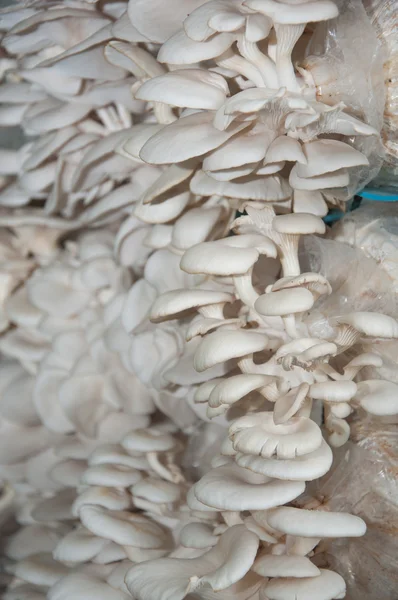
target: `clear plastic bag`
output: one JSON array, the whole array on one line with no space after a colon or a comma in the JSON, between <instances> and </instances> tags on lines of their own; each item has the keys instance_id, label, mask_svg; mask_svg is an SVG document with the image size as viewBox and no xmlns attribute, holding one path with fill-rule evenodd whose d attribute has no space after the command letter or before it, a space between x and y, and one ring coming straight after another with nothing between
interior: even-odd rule
<instances>
[{"instance_id":1,"label":"clear plastic bag","mask_svg":"<svg viewBox=\"0 0 398 600\"><path fill-rule=\"evenodd\" d=\"M335 105L341 102L347 107L347 111L370 125L380 132L383 124L383 116L385 101L385 93L383 71L383 65L385 58L385 49L367 15L361 0L340 0L336 2L339 8L339 15L335 20L318 23L306 52L306 58L302 66L313 75L317 88L318 99L327 104ZM368 157L369 166L350 169L350 182L347 188L333 192L333 196L344 201L348 200L359 190L376 177L383 163L384 152L380 136L356 136L346 140Z\"/></svg>"}]
</instances>

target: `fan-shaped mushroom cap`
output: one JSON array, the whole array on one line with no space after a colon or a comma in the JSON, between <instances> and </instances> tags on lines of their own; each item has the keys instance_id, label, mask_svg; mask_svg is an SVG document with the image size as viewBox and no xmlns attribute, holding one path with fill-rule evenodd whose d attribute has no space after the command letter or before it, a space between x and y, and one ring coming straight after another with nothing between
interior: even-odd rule
<instances>
[{"instance_id":1,"label":"fan-shaped mushroom cap","mask_svg":"<svg viewBox=\"0 0 398 600\"><path fill-rule=\"evenodd\" d=\"M293 214L279 215L273 218L272 224L272 228L279 233L291 235L310 234L324 234L326 229L325 224L321 218L311 214L301 213L291 213Z\"/></svg>"},{"instance_id":2,"label":"fan-shaped mushroom cap","mask_svg":"<svg viewBox=\"0 0 398 600\"><path fill-rule=\"evenodd\" d=\"M303 149L307 160L307 164L297 164L297 173L299 177L305 178L318 176L325 173L337 171L338 169L370 164L365 155L343 142L331 139L320 139L304 144Z\"/></svg>"},{"instance_id":3,"label":"fan-shaped mushroom cap","mask_svg":"<svg viewBox=\"0 0 398 600\"><path fill-rule=\"evenodd\" d=\"M217 331L206 336L200 343L196 351L194 359L194 367L197 371L201 372L217 364L222 363L234 358L240 358L263 350L267 347L268 339L266 335L251 331L235 330L224 330L222 331Z\"/></svg>"},{"instance_id":4,"label":"fan-shaped mushroom cap","mask_svg":"<svg viewBox=\"0 0 398 600\"><path fill-rule=\"evenodd\" d=\"M320 570L306 557L302 556L276 555L268 554L258 557L252 566L252 570L263 577L295 577L299 578L308 577L315 577L320 575Z\"/></svg>"},{"instance_id":5,"label":"fan-shaped mushroom cap","mask_svg":"<svg viewBox=\"0 0 398 600\"><path fill-rule=\"evenodd\" d=\"M84 505L80 511L80 520L85 527L94 534L112 541L120 545L131 546L146 549L155 549L163 547L167 539L165 532L159 525L152 521L141 515L124 511L109 511L98 506Z\"/></svg>"},{"instance_id":6,"label":"fan-shaped mushroom cap","mask_svg":"<svg viewBox=\"0 0 398 600\"><path fill-rule=\"evenodd\" d=\"M53 553L55 560L67 563L78 563L92 560L109 542L107 539L93 535L92 533L85 528L80 526L67 534L58 544Z\"/></svg>"},{"instance_id":7,"label":"fan-shaped mushroom cap","mask_svg":"<svg viewBox=\"0 0 398 600\"><path fill-rule=\"evenodd\" d=\"M118 489L110 487L104 487L90 486L89 488L77 496L72 506L72 514L75 516L79 516L79 512L82 507L86 505L97 505L105 508L109 510L124 510L130 508L131 500L129 494L123 489Z\"/></svg>"},{"instance_id":8,"label":"fan-shaped mushroom cap","mask_svg":"<svg viewBox=\"0 0 398 600\"><path fill-rule=\"evenodd\" d=\"M66 575L68 571L67 567L54 560L51 554L43 553L37 553L18 562L12 567L15 577L23 580L27 582L41 586L49 587L53 585L60 579Z\"/></svg>"},{"instance_id":9,"label":"fan-shaped mushroom cap","mask_svg":"<svg viewBox=\"0 0 398 600\"><path fill-rule=\"evenodd\" d=\"M288 161L297 162L305 164L307 161L299 141L291 137L283 135L285 136L280 136L273 140L267 150L265 157L265 163L273 163L281 161Z\"/></svg>"},{"instance_id":10,"label":"fan-shaped mushroom cap","mask_svg":"<svg viewBox=\"0 0 398 600\"><path fill-rule=\"evenodd\" d=\"M283 533L295 536L304 537L330 538L345 537L359 537L365 534L366 530L366 524L361 518L347 513L343 513L301 509L290 507L281 507L270 510L267 514L267 520L271 527Z\"/></svg>"},{"instance_id":11,"label":"fan-shaped mushroom cap","mask_svg":"<svg viewBox=\"0 0 398 600\"><path fill-rule=\"evenodd\" d=\"M135 98L147 101L154 101L181 107L195 108L199 109L216 110L224 103L226 96L229 92L228 86L223 77L216 73L202 69L196 69L186 69L174 70L163 75L149 79L141 86L135 94Z\"/></svg>"},{"instance_id":12,"label":"fan-shaped mushroom cap","mask_svg":"<svg viewBox=\"0 0 398 600\"><path fill-rule=\"evenodd\" d=\"M229 302L231 303L235 300L232 294L210 290L198 289L179 289L166 292L157 298L153 304L151 309L150 316L151 321L156 322L160 322L167 319L173 318L177 318L186 311L214 304L223 304Z\"/></svg>"},{"instance_id":13,"label":"fan-shaped mushroom cap","mask_svg":"<svg viewBox=\"0 0 398 600\"><path fill-rule=\"evenodd\" d=\"M243 578L253 564L257 552L259 541L257 536L242 525L238 525L228 529L220 538L216 546L200 557L191 559L183 559L167 558L143 563L133 566L126 576L125 580L128 588L136 600L182 600L188 594L200 586L207 584L215 591L224 590Z\"/></svg>"},{"instance_id":14,"label":"fan-shaped mushroom cap","mask_svg":"<svg viewBox=\"0 0 398 600\"><path fill-rule=\"evenodd\" d=\"M256 310L261 314L267 316L285 316L310 310L314 303L314 298L311 292L304 288L294 288L290 289L283 289L279 291L273 291L262 295L256 300L255 305Z\"/></svg>"},{"instance_id":15,"label":"fan-shaped mushroom cap","mask_svg":"<svg viewBox=\"0 0 398 600\"><path fill-rule=\"evenodd\" d=\"M145 429L132 431L128 435L124 437L121 443L124 449L128 452L159 452L168 451L175 447L176 443L172 435L163 432L152 428L153 429Z\"/></svg>"},{"instance_id":16,"label":"fan-shaped mushroom cap","mask_svg":"<svg viewBox=\"0 0 398 600\"><path fill-rule=\"evenodd\" d=\"M340 316L335 320L340 324L350 325L352 327L364 336L378 338L394 339L398 338L398 322L390 316L378 313L361 311L359 312L351 313Z\"/></svg>"},{"instance_id":17,"label":"fan-shaped mushroom cap","mask_svg":"<svg viewBox=\"0 0 398 600\"><path fill-rule=\"evenodd\" d=\"M245 454L250 454L270 458L275 452L279 458L288 459L307 454L319 448L322 442L322 436L321 431L317 424L310 419L303 417L293 417L290 422L282 425L276 425L273 420L273 414L269 412L263 412L238 418L230 427L229 436L233 443L234 449Z\"/></svg>"},{"instance_id":18,"label":"fan-shaped mushroom cap","mask_svg":"<svg viewBox=\"0 0 398 600\"><path fill-rule=\"evenodd\" d=\"M131 487L131 495L143 498L149 501L157 504L162 503L170 503L175 502L180 498L181 490L177 484L152 477L150 477L140 481Z\"/></svg>"},{"instance_id":19,"label":"fan-shaped mushroom cap","mask_svg":"<svg viewBox=\"0 0 398 600\"><path fill-rule=\"evenodd\" d=\"M303 493L305 486L304 482L281 481L258 475L232 464L215 468L206 473L194 486L194 494L200 502L214 509L238 511L247 510L264 510L291 501Z\"/></svg>"},{"instance_id":20,"label":"fan-shaped mushroom cap","mask_svg":"<svg viewBox=\"0 0 398 600\"><path fill-rule=\"evenodd\" d=\"M351 381L327 381L325 382L315 383L310 386L309 394L311 398L328 402L348 402L354 397L357 391L357 384Z\"/></svg>"},{"instance_id":21,"label":"fan-shaped mushroom cap","mask_svg":"<svg viewBox=\"0 0 398 600\"><path fill-rule=\"evenodd\" d=\"M204 242L188 249L182 258L180 265L182 270L194 274L207 274L223 276L242 275L248 272L258 259L259 255L258 251L254 248L240 248L217 244L217 242Z\"/></svg>"},{"instance_id":22,"label":"fan-shaped mushroom cap","mask_svg":"<svg viewBox=\"0 0 398 600\"><path fill-rule=\"evenodd\" d=\"M286 480L312 481L321 477L329 471L333 461L333 452L323 439L321 445L318 449L307 454L290 459L267 458L239 453L234 457L238 465L259 474L269 477Z\"/></svg>"},{"instance_id":23,"label":"fan-shaped mushroom cap","mask_svg":"<svg viewBox=\"0 0 398 600\"><path fill-rule=\"evenodd\" d=\"M316 577L300 578L276 578L272 580L264 585L264 593L269 600L334 600L345 598L346 586L344 580L340 575L332 571L320 569L320 575Z\"/></svg>"},{"instance_id":24,"label":"fan-shaped mushroom cap","mask_svg":"<svg viewBox=\"0 0 398 600\"><path fill-rule=\"evenodd\" d=\"M48 600L71 600L72 597L75 600L128 600L129 596L125 593L119 590L114 589L102 580L91 574L82 572L80 573L73 573L64 577L50 589L47 596Z\"/></svg>"},{"instance_id":25,"label":"fan-shaped mushroom cap","mask_svg":"<svg viewBox=\"0 0 398 600\"><path fill-rule=\"evenodd\" d=\"M86 469L81 478L81 483L91 485L109 487L127 487L134 484L143 477L139 471L127 466L114 464L101 464L99 465L93 465Z\"/></svg>"},{"instance_id":26,"label":"fan-shaped mushroom cap","mask_svg":"<svg viewBox=\"0 0 398 600\"><path fill-rule=\"evenodd\" d=\"M248 7L265 15L271 18L274 23L290 25L322 21L334 18L338 16L338 9L334 2L327 0L319 0L315 2L305 2L298 4L289 3L281 4L275 0L246 0L243 4Z\"/></svg>"},{"instance_id":27,"label":"fan-shaped mushroom cap","mask_svg":"<svg viewBox=\"0 0 398 600\"><path fill-rule=\"evenodd\" d=\"M184 526L181 530L179 538L181 544L186 547L191 548L196 548L198 549L211 547L217 544L219 537L213 534L213 527L204 523L194 522L195 523L190 523Z\"/></svg>"},{"instance_id":28,"label":"fan-shaped mushroom cap","mask_svg":"<svg viewBox=\"0 0 398 600\"><path fill-rule=\"evenodd\" d=\"M122 447L118 444L104 444L94 450L89 456L88 463L90 466L104 464L113 464L122 465L140 470L148 470L149 468L148 462L145 456L133 456L124 451Z\"/></svg>"},{"instance_id":29,"label":"fan-shaped mushroom cap","mask_svg":"<svg viewBox=\"0 0 398 600\"><path fill-rule=\"evenodd\" d=\"M85 472L87 465L85 461L70 459L71 460L62 461L58 463L51 469L50 474L51 479L57 483L59 483L66 487L77 487L84 472Z\"/></svg>"},{"instance_id":30,"label":"fan-shaped mushroom cap","mask_svg":"<svg viewBox=\"0 0 398 600\"><path fill-rule=\"evenodd\" d=\"M366 380L368 381L363 381L358 384L358 391L356 397L362 407L368 412L372 414L381 416L394 415L398 414L398 385L390 381L380 380Z\"/></svg>"},{"instance_id":31,"label":"fan-shaped mushroom cap","mask_svg":"<svg viewBox=\"0 0 398 600\"><path fill-rule=\"evenodd\" d=\"M278 253L275 245L270 239L265 236L254 234L243 234L238 236L232 236L215 241L209 242L204 242L188 249L182 258L180 263L181 269L189 273L204 273L222 276L241 275L247 273L257 260L261 253L274 259Z\"/></svg>"},{"instance_id":32,"label":"fan-shaped mushroom cap","mask_svg":"<svg viewBox=\"0 0 398 600\"><path fill-rule=\"evenodd\" d=\"M226 380L223 378L216 378L205 382L198 387L195 393L194 399L195 403L203 403L207 402L211 393L218 383Z\"/></svg>"},{"instance_id":33,"label":"fan-shaped mushroom cap","mask_svg":"<svg viewBox=\"0 0 398 600\"><path fill-rule=\"evenodd\" d=\"M218 383L211 392L209 398L209 406L216 408L224 404L232 404L251 392L260 388L268 384L272 380L269 376L256 374L240 374L238 375L232 376Z\"/></svg>"}]
</instances>

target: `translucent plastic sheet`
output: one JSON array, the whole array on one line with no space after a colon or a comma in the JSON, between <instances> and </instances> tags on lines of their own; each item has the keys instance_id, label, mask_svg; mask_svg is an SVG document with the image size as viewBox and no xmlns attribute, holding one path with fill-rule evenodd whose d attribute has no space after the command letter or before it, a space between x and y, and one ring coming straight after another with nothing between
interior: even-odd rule
<instances>
[{"instance_id":1,"label":"translucent plastic sheet","mask_svg":"<svg viewBox=\"0 0 398 600\"><path fill-rule=\"evenodd\" d=\"M332 286L332 293L320 299L315 307L311 312L310 321L306 321L309 327L311 335L328 338L332 333L329 320L334 317L356 311L382 312L392 316L398 315L397 299L389 275L379 267L375 260L367 257L361 249L348 246L347 244L333 240L307 236L303 244L300 259L302 271L314 271L320 273L326 277Z\"/></svg>"},{"instance_id":2,"label":"translucent plastic sheet","mask_svg":"<svg viewBox=\"0 0 398 600\"><path fill-rule=\"evenodd\" d=\"M361 119L380 132L382 126L385 98L383 67L385 51L377 36L375 29L372 25L360 0L338 0L340 13L338 19L318 24L307 50L307 57L305 63L315 75L315 69L324 84L318 88L318 96L321 101L334 106L342 101L347 107L348 112ZM359 167L350 171L350 185L337 193L334 189L332 195L344 201L350 198L376 176L382 164L384 152L380 138L376 136L357 136L349 140L351 144L366 155L369 159L370 167Z\"/></svg>"},{"instance_id":3,"label":"translucent plastic sheet","mask_svg":"<svg viewBox=\"0 0 398 600\"><path fill-rule=\"evenodd\" d=\"M335 469L316 485L317 489L316 496L326 502L331 510L350 512L360 516L366 521L368 529L365 537L331 541L326 547L325 558L328 564L343 576L347 584L347 593L346 600L396 600L398 585L398 428L396 423L383 422L361 415L352 426L352 438L354 443L344 447L340 460L335 460Z\"/></svg>"}]
</instances>

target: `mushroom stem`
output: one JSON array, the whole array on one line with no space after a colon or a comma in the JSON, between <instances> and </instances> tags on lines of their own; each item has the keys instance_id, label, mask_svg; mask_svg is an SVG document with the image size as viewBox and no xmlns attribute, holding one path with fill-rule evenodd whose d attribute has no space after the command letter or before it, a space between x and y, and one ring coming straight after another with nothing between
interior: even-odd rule
<instances>
[{"instance_id":1,"label":"mushroom stem","mask_svg":"<svg viewBox=\"0 0 398 600\"><path fill-rule=\"evenodd\" d=\"M258 87L264 87L263 77L257 68L247 60L240 56L235 54L230 50L216 60L219 66L233 70L246 78Z\"/></svg>"},{"instance_id":2,"label":"mushroom stem","mask_svg":"<svg viewBox=\"0 0 398 600\"><path fill-rule=\"evenodd\" d=\"M262 77L265 86L272 89L277 89L279 88L276 68L274 62L260 51L256 43L248 41L244 35L238 37L237 45L240 52L244 58L245 58L258 69Z\"/></svg>"},{"instance_id":3,"label":"mushroom stem","mask_svg":"<svg viewBox=\"0 0 398 600\"><path fill-rule=\"evenodd\" d=\"M243 521L240 515L240 512L236 511L224 511L226 512L222 512L222 516L226 524L230 527L235 526L233 525L243 524Z\"/></svg>"},{"instance_id":4,"label":"mushroom stem","mask_svg":"<svg viewBox=\"0 0 398 600\"><path fill-rule=\"evenodd\" d=\"M177 120L177 117L173 113L171 107L166 104L158 102L154 102L153 105L154 114L159 124L169 124Z\"/></svg>"},{"instance_id":5,"label":"mushroom stem","mask_svg":"<svg viewBox=\"0 0 398 600\"><path fill-rule=\"evenodd\" d=\"M159 461L158 454L157 452L147 452L147 459L150 466L160 477L166 480L174 483L174 477L172 473Z\"/></svg>"},{"instance_id":6,"label":"mushroom stem","mask_svg":"<svg viewBox=\"0 0 398 600\"><path fill-rule=\"evenodd\" d=\"M292 338L296 339L300 337L297 331L296 324L296 320L294 315L289 315L282 317L287 334Z\"/></svg>"},{"instance_id":7,"label":"mushroom stem","mask_svg":"<svg viewBox=\"0 0 398 600\"><path fill-rule=\"evenodd\" d=\"M254 288L252 282L252 274L253 268L251 268L246 274L239 276L233 278L237 293L237 294L242 302L243 303L252 308L259 295Z\"/></svg>"},{"instance_id":8,"label":"mushroom stem","mask_svg":"<svg viewBox=\"0 0 398 600\"><path fill-rule=\"evenodd\" d=\"M281 87L285 87L290 91L295 92L299 91L299 87L292 62L291 55L294 47L304 30L305 24L292 25L276 24L274 26L277 38L276 57L276 69L280 88Z\"/></svg>"},{"instance_id":9,"label":"mushroom stem","mask_svg":"<svg viewBox=\"0 0 398 600\"><path fill-rule=\"evenodd\" d=\"M298 258L298 251L299 235L288 235L280 234L281 239L280 246L282 251L282 255L280 258L282 266L283 272L284 277L295 276L299 276L301 271Z\"/></svg>"}]
</instances>

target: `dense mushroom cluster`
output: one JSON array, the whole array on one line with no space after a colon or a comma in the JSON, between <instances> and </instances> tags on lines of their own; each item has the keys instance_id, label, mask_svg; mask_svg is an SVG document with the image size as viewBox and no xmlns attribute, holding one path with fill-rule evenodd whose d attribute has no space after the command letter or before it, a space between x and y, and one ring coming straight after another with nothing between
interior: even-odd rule
<instances>
[{"instance_id":1,"label":"dense mushroom cluster","mask_svg":"<svg viewBox=\"0 0 398 600\"><path fill-rule=\"evenodd\" d=\"M317 24L339 17L333 1L300 2L268 0L134 0L102 3L66 0L62 2L31 2L1 12L0 124L21 126L26 139L20 150L1 150L0 233L0 480L0 516L8 531L2 550L8 580L4 600L195 600L331 600L345 597L346 581L327 564L327 540L364 536L367 523L358 515L334 510L312 485L332 469L335 450L348 442L353 413L390 417L398 414L397 383L381 379L379 345L398 339L398 324L393 315L367 310L329 313L324 299L339 293L321 273L301 271L302 238L326 234L324 218L330 207L343 206L353 171L367 168L370 159L356 148L358 139L379 134L346 106L321 103L313 75L306 70L305 50Z\"/></svg>"}]
</instances>

